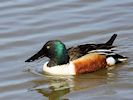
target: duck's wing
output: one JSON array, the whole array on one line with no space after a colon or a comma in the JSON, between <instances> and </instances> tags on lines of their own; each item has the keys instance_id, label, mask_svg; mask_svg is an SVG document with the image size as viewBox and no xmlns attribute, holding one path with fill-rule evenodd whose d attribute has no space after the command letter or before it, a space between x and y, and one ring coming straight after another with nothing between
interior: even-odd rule
<instances>
[{"instance_id":1,"label":"duck's wing","mask_svg":"<svg viewBox=\"0 0 133 100\"><path fill-rule=\"evenodd\" d=\"M72 47L67 49L70 57L70 60L73 60L78 58L88 53L89 51L99 49L110 49L116 46L112 46L113 43L117 36L117 34L114 34L106 43L96 44L86 44L80 45L76 47Z\"/></svg>"},{"instance_id":2,"label":"duck's wing","mask_svg":"<svg viewBox=\"0 0 133 100\"><path fill-rule=\"evenodd\" d=\"M112 45L117 36L117 34L114 34L106 43L96 44L89 44L79 45L78 48L81 48L79 49L85 53L92 50L101 49L110 49L114 47L116 47Z\"/></svg>"}]
</instances>

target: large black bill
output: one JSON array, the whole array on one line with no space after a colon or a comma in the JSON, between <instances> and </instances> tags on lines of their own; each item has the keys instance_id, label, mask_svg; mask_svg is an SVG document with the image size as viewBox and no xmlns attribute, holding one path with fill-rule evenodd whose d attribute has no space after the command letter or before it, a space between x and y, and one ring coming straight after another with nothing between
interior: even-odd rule
<instances>
[{"instance_id":1,"label":"large black bill","mask_svg":"<svg viewBox=\"0 0 133 100\"><path fill-rule=\"evenodd\" d=\"M42 48L41 50L31 57L24 62L32 62L41 58L45 56L45 54L43 50Z\"/></svg>"}]
</instances>

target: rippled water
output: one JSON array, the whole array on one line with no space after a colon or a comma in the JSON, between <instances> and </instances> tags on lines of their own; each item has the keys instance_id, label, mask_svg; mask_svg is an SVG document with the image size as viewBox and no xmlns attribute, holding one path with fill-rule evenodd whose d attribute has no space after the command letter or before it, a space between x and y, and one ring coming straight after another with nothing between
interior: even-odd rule
<instances>
[{"instance_id":1,"label":"rippled water","mask_svg":"<svg viewBox=\"0 0 133 100\"><path fill-rule=\"evenodd\" d=\"M0 5L0 100L60 100L90 100L132 100L133 96L133 41L133 0L55 0L57 1L49 0L1 0ZM118 37L114 44L118 46L117 52L121 54L129 57L128 63L117 65L113 68L109 70L104 69L99 71L78 76L66 76L68 77L60 76L56 76L44 75L39 72L41 66L47 59L45 58L39 61L32 63L28 64L24 62L25 60L40 49L46 41L53 39L59 39L63 41L68 47L80 44L87 43L101 43L107 41L113 33L118 33Z\"/></svg>"}]
</instances>

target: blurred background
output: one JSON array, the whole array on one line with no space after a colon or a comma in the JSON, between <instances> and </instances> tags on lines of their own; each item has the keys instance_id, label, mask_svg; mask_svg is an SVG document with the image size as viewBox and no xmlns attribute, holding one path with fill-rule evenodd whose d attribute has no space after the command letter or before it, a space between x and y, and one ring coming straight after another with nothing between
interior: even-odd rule
<instances>
[{"instance_id":1,"label":"blurred background","mask_svg":"<svg viewBox=\"0 0 133 100\"><path fill-rule=\"evenodd\" d=\"M55 0L57 1L51 0L1 0L0 3L0 100L90 100L132 100L133 96L133 42L133 0ZM128 63L119 64L109 69L105 69L92 73L85 74L77 76L55 76L47 75L41 72L41 68L44 62L48 60L46 57L38 61L31 63L25 63L24 61L38 51L48 40L57 39L61 40L65 43L67 47L74 46L79 44L92 43L103 43L107 41L115 32L118 36L114 44L114 45L118 46L116 52L129 57Z\"/></svg>"}]
</instances>

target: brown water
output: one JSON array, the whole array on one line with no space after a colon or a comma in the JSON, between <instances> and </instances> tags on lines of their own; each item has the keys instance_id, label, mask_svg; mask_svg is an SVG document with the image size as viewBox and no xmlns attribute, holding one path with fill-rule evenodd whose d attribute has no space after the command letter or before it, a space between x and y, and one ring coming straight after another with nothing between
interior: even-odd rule
<instances>
[{"instance_id":1,"label":"brown water","mask_svg":"<svg viewBox=\"0 0 133 100\"><path fill-rule=\"evenodd\" d=\"M133 35L133 0L58 0L54 1L50 0L1 0L0 5L0 100L61 100L125 100L133 100ZM118 33L118 37L114 45L118 46L116 52L129 57L128 63L120 64L108 70L104 69L99 71L78 76L52 76L40 73L42 65L47 59L45 58L36 62L27 64L28 63L23 62L29 57L38 51L43 45L46 41L53 39L59 39L63 41L68 47L80 44L87 43L99 43L107 41L113 33Z\"/></svg>"}]
</instances>

